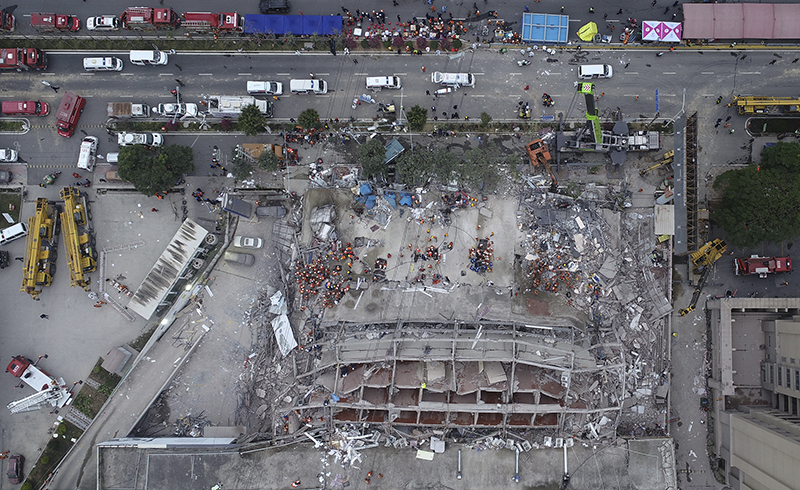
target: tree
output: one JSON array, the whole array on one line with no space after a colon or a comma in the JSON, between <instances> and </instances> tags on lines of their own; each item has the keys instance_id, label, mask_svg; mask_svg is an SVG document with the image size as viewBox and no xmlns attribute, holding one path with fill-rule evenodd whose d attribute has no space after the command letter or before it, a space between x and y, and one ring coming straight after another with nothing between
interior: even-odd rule
<instances>
[{"instance_id":1,"label":"tree","mask_svg":"<svg viewBox=\"0 0 800 490\"><path fill-rule=\"evenodd\" d=\"M730 170L717 177L713 185L714 189L722 191L722 197L712 214L712 218L726 233L726 241L735 245L753 247L762 242L777 242L795 237L800 233L800 213L797 213L797 204L800 200L800 180L797 176L800 171L800 143L779 143L764 151L761 166L753 164L741 170Z\"/></svg>"},{"instance_id":2,"label":"tree","mask_svg":"<svg viewBox=\"0 0 800 490\"><path fill-rule=\"evenodd\" d=\"M427 109L422 108L418 105L414 105L410 110L407 115L408 120L410 128L415 131L420 130L424 127L427 122Z\"/></svg>"},{"instance_id":3,"label":"tree","mask_svg":"<svg viewBox=\"0 0 800 490\"><path fill-rule=\"evenodd\" d=\"M118 171L121 179L133 183L137 190L147 196L152 196L159 192L163 192L174 186L178 179L184 175L194 170L193 155L193 148L177 145L171 145L150 150L141 145L134 145L121 148L119 152Z\"/></svg>"},{"instance_id":4,"label":"tree","mask_svg":"<svg viewBox=\"0 0 800 490\"><path fill-rule=\"evenodd\" d=\"M316 127L319 121L319 115L317 111L310 108L305 110L300 114L298 118L298 122L301 127L305 129L312 129Z\"/></svg>"},{"instance_id":5,"label":"tree","mask_svg":"<svg viewBox=\"0 0 800 490\"><path fill-rule=\"evenodd\" d=\"M231 164L231 172L236 180L241 181L251 178L254 167L250 161L245 159L238 152L234 151Z\"/></svg>"},{"instance_id":6,"label":"tree","mask_svg":"<svg viewBox=\"0 0 800 490\"><path fill-rule=\"evenodd\" d=\"M254 136L261 132L263 132L266 124L266 118L260 110L254 103L243 108L241 113L238 118L238 127L248 136Z\"/></svg>"},{"instance_id":7,"label":"tree","mask_svg":"<svg viewBox=\"0 0 800 490\"><path fill-rule=\"evenodd\" d=\"M384 164L386 151L380 140L376 139L372 139L359 146L358 151L359 158L362 168L362 173L364 177L369 178L386 177L386 165Z\"/></svg>"},{"instance_id":8,"label":"tree","mask_svg":"<svg viewBox=\"0 0 800 490\"><path fill-rule=\"evenodd\" d=\"M456 172L459 164L459 158L446 147L441 147L434 150L430 156L430 169L440 183L447 184L454 180L457 176Z\"/></svg>"},{"instance_id":9,"label":"tree","mask_svg":"<svg viewBox=\"0 0 800 490\"><path fill-rule=\"evenodd\" d=\"M466 151L464 155L463 162L459 169L459 179L463 184L475 189L483 191L493 190L500 180L500 176L497 170L497 161L499 157L497 150L494 148L477 148Z\"/></svg>"},{"instance_id":10,"label":"tree","mask_svg":"<svg viewBox=\"0 0 800 490\"><path fill-rule=\"evenodd\" d=\"M274 171L280 169L280 160L276 154L271 150L264 150L259 156L256 163L259 168L263 170L270 171Z\"/></svg>"},{"instance_id":11,"label":"tree","mask_svg":"<svg viewBox=\"0 0 800 490\"><path fill-rule=\"evenodd\" d=\"M431 152L421 149L412 152L407 150L398 157L396 167L398 177L400 182L410 187L421 185L427 182L432 177L431 160Z\"/></svg>"},{"instance_id":12,"label":"tree","mask_svg":"<svg viewBox=\"0 0 800 490\"><path fill-rule=\"evenodd\" d=\"M480 126L484 128L488 126L490 122L494 119L486 112L482 112L480 116L481 121Z\"/></svg>"}]
</instances>

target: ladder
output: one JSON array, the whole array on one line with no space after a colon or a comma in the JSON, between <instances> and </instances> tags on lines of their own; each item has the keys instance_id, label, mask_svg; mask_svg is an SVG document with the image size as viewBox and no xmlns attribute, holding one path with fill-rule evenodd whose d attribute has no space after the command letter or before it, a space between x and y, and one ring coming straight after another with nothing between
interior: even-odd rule
<instances>
[{"instance_id":1,"label":"ladder","mask_svg":"<svg viewBox=\"0 0 800 490\"><path fill-rule=\"evenodd\" d=\"M10 402L7 407L12 414L20 413L37 410L46 405L56 406L62 396L61 387L57 386L38 392L19 400Z\"/></svg>"}]
</instances>

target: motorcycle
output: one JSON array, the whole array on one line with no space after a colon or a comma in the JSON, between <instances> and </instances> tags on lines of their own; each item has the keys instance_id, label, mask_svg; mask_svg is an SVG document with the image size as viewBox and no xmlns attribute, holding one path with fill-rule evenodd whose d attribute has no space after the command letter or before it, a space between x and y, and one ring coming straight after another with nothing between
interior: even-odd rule
<instances>
[{"instance_id":1,"label":"motorcycle","mask_svg":"<svg viewBox=\"0 0 800 490\"><path fill-rule=\"evenodd\" d=\"M521 67L530 65L531 62L528 60L518 60L517 63L517 65Z\"/></svg>"},{"instance_id":2,"label":"motorcycle","mask_svg":"<svg viewBox=\"0 0 800 490\"><path fill-rule=\"evenodd\" d=\"M547 107L551 107L555 104L551 96L546 93L542 95L542 101L544 106Z\"/></svg>"},{"instance_id":3,"label":"motorcycle","mask_svg":"<svg viewBox=\"0 0 800 490\"><path fill-rule=\"evenodd\" d=\"M58 171L60 172L55 172L51 174L48 174L43 177L43 183L47 185L49 185L53 183L60 174L62 172Z\"/></svg>"}]
</instances>

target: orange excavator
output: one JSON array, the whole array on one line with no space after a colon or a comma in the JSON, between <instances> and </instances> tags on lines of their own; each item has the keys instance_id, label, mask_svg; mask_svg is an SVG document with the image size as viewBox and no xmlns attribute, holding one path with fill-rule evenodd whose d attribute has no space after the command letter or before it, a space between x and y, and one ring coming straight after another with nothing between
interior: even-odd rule
<instances>
[{"instance_id":1,"label":"orange excavator","mask_svg":"<svg viewBox=\"0 0 800 490\"><path fill-rule=\"evenodd\" d=\"M550 190L552 192L556 192L558 185L557 179L551 168L550 164L552 160L550 153L543 140L539 139L529 142L525 147L534 170L539 166L544 166L551 179Z\"/></svg>"}]
</instances>

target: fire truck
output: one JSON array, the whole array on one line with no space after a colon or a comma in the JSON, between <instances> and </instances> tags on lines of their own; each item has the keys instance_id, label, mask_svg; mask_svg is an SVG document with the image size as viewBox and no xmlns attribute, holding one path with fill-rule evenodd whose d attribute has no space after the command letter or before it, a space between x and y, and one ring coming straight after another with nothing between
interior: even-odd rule
<instances>
[{"instance_id":1,"label":"fire truck","mask_svg":"<svg viewBox=\"0 0 800 490\"><path fill-rule=\"evenodd\" d=\"M172 29L180 26L180 18L176 12L170 8L130 7L120 16L124 29L133 30Z\"/></svg>"},{"instance_id":2,"label":"fire truck","mask_svg":"<svg viewBox=\"0 0 800 490\"><path fill-rule=\"evenodd\" d=\"M242 32L244 29L244 17L235 12L223 12L219 13L201 12L186 12L181 14L182 19L181 26L188 30L200 33L212 32L216 33L233 32Z\"/></svg>"},{"instance_id":3,"label":"fire truck","mask_svg":"<svg viewBox=\"0 0 800 490\"><path fill-rule=\"evenodd\" d=\"M79 18L73 15L59 15L51 13L31 13L31 27L38 31L43 32L66 31L78 31L82 25Z\"/></svg>"},{"instance_id":4,"label":"fire truck","mask_svg":"<svg viewBox=\"0 0 800 490\"><path fill-rule=\"evenodd\" d=\"M46 56L43 50L36 48L9 48L0 50L0 69L14 69L18 71L29 70L33 69L38 70L42 70L46 68Z\"/></svg>"},{"instance_id":5,"label":"fire truck","mask_svg":"<svg viewBox=\"0 0 800 490\"><path fill-rule=\"evenodd\" d=\"M55 378L37 367L39 360L48 356L42 356L35 362L22 356L15 356L7 367L7 371L37 392L20 400L10 402L6 407L13 413L20 413L39 409L49 404L56 409L61 408L70 403L72 396L71 390L66 387L63 378Z\"/></svg>"},{"instance_id":6,"label":"fire truck","mask_svg":"<svg viewBox=\"0 0 800 490\"><path fill-rule=\"evenodd\" d=\"M751 257L742 259L735 259L735 275L752 275L757 274L761 278L766 278L768 274L780 272L792 272L792 263L790 257L761 257L757 255L751 255Z\"/></svg>"},{"instance_id":7,"label":"fire truck","mask_svg":"<svg viewBox=\"0 0 800 490\"><path fill-rule=\"evenodd\" d=\"M0 30L10 32L14 31L15 27L15 18L12 14L2 10L0 13Z\"/></svg>"}]
</instances>

